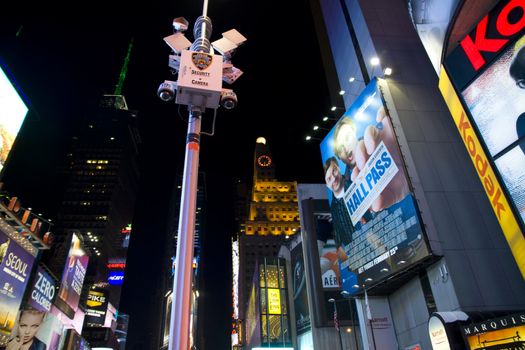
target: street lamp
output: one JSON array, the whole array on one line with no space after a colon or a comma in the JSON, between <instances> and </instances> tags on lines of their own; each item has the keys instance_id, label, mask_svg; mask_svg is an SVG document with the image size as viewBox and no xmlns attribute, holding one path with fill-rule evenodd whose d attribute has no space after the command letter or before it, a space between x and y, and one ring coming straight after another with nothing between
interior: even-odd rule
<instances>
[{"instance_id":1,"label":"street lamp","mask_svg":"<svg viewBox=\"0 0 525 350\"><path fill-rule=\"evenodd\" d=\"M337 317L337 312L336 301L334 298L330 298L329 300L328 298L328 302L333 303L334 309L334 325L338 332L339 338L340 349L343 350L344 350L343 347L341 334L339 325Z\"/></svg>"},{"instance_id":2,"label":"street lamp","mask_svg":"<svg viewBox=\"0 0 525 350\"><path fill-rule=\"evenodd\" d=\"M343 290L342 292L341 290L341 294L346 300L347 298L350 305L351 322L353 327L354 338L356 347L356 350L358 350L359 349L356 331L355 326L354 317L355 301L355 297L351 296L350 293L345 290ZM354 303L351 302L351 300L354 300Z\"/></svg>"}]
</instances>

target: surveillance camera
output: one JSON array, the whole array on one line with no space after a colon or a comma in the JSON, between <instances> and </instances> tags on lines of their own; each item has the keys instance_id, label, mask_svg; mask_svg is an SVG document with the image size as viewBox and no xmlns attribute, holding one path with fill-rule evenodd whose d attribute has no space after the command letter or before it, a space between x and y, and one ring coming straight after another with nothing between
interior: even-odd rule
<instances>
[{"instance_id":1,"label":"surveillance camera","mask_svg":"<svg viewBox=\"0 0 525 350\"><path fill-rule=\"evenodd\" d=\"M183 17L178 17L173 20L173 27L175 31L179 32L183 32L187 30L188 28L189 22Z\"/></svg>"},{"instance_id":2,"label":"surveillance camera","mask_svg":"<svg viewBox=\"0 0 525 350\"><path fill-rule=\"evenodd\" d=\"M157 93L160 99L167 102L173 100L175 96L177 88L177 83L173 81L166 80L162 83L161 83L158 89Z\"/></svg>"},{"instance_id":3,"label":"surveillance camera","mask_svg":"<svg viewBox=\"0 0 525 350\"><path fill-rule=\"evenodd\" d=\"M230 89L222 89L221 94L220 102L223 107L227 109L232 109L236 107L238 102L236 94Z\"/></svg>"}]
</instances>

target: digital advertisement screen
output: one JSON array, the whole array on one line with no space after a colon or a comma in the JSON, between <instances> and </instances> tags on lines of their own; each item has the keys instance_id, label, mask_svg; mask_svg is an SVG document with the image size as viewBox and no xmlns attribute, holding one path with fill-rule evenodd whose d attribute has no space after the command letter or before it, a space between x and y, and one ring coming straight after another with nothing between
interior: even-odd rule
<instances>
[{"instance_id":1,"label":"digital advertisement screen","mask_svg":"<svg viewBox=\"0 0 525 350\"><path fill-rule=\"evenodd\" d=\"M522 221L525 221L525 35L515 43L509 46L496 61L495 61L463 91L463 97L472 116L472 120L483 139L510 196L518 211Z\"/></svg>"},{"instance_id":2,"label":"digital advertisement screen","mask_svg":"<svg viewBox=\"0 0 525 350\"><path fill-rule=\"evenodd\" d=\"M80 299L89 258L82 246L80 239L74 233L72 236L69 251L64 268L61 281L58 297L60 299L74 311L78 310L78 304Z\"/></svg>"},{"instance_id":3,"label":"digital advertisement screen","mask_svg":"<svg viewBox=\"0 0 525 350\"><path fill-rule=\"evenodd\" d=\"M108 310L109 294L109 290L98 288L93 288L89 290L86 303L86 312L84 322L90 325L105 326L106 314Z\"/></svg>"},{"instance_id":4,"label":"digital advertisement screen","mask_svg":"<svg viewBox=\"0 0 525 350\"><path fill-rule=\"evenodd\" d=\"M23 122L28 111L28 108L10 81L2 68L0 66L0 171L3 169L14 142Z\"/></svg>"},{"instance_id":5,"label":"digital advertisement screen","mask_svg":"<svg viewBox=\"0 0 525 350\"><path fill-rule=\"evenodd\" d=\"M0 230L0 345L5 344L15 324L18 311L21 304L24 293L28 284L35 258L6 233Z\"/></svg>"},{"instance_id":6,"label":"digital advertisement screen","mask_svg":"<svg viewBox=\"0 0 525 350\"><path fill-rule=\"evenodd\" d=\"M291 250L291 265L293 270L292 274L293 288L293 299L295 314L297 334L303 334L311 329L311 323L308 303L308 299L306 281L306 273L303 255L303 246L301 242Z\"/></svg>"},{"instance_id":7,"label":"digital advertisement screen","mask_svg":"<svg viewBox=\"0 0 525 350\"><path fill-rule=\"evenodd\" d=\"M35 309L40 311L47 312L51 310L51 305L54 299L56 292L56 283L54 279L40 266L38 266L35 274L33 280L31 292L30 296L28 300L28 305Z\"/></svg>"},{"instance_id":8,"label":"digital advertisement screen","mask_svg":"<svg viewBox=\"0 0 525 350\"><path fill-rule=\"evenodd\" d=\"M408 0L409 11L412 21L435 70L439 73L441 62L443 47L447 31L450 21L460 0Z\"/></svg>"},{"instance_id":9,"label":"digital advertisement screen","mask_svg":"<svg viewBox=\"0 0 525 350\"><path fill-rule=\"evenodd\" d=\"M396 272L429 255L414 198L410 193L404 165L390 119L387 113L380 88L381 84L387 84L382 80L374 79L333 127L321 143L321 153L337 249L343 288L350 293L357 292L353 285L375 284Z\"/></svg>"}]
</instances>

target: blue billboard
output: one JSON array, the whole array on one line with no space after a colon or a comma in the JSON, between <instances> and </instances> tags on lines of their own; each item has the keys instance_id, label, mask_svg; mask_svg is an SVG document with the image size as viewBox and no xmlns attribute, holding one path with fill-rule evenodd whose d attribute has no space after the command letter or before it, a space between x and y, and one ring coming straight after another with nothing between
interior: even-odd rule
<instances>
[{"instance_id":1,"label":"blue billboard","mask_svg":"<svg viewBox=\"0 0 525 350\"><path fill-rule=\"evenodd\" d=\"M365 282L369 286L381 281L430 254L426 243L415 200L410 190L403 161L381 89L386 82L374 79L343 115L321 143L321 152L339 262L343 289L354 294Z\"/></svg>"}]
</instances>

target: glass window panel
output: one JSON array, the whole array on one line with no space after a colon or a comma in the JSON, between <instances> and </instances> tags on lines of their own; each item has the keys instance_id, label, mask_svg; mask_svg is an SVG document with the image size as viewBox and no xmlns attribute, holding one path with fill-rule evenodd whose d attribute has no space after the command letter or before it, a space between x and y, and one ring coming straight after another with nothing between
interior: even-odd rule
<instances>
[{"instance_id":1,"label":"glass window panel","mask_svg":"<svg viewBox=\"0 0 525 350\"><path fill-rule=\"evenodd\" d=\"M267 293L265 288L261 288L260 291L261 310L261 314L266 314L267 306L266 308Z\"/></svg>"},{"instance_id":2,"label":"glass window panel","mask_svg":"<svg viewBox=\"0 0 525 350\"><path fill-rule=\"evenodd\" d=\"M268 342L267 329L267 319L266 315L263 315L261 318L261 326L262 338L262 342Z\"/></svg>"},{"instance_id":3,"label":"glass window panel","mask_svg":"<svg viewBox=\"0 0 525 350\"><path fill-rule=\"evenodd\" d=\"M284 266L279 266L279 278L280 288L286 288L285 279L285 270Z\"/></svg>"},{"instance_id":4,"label":"glass window panel","mask_svg":"<svg viewBox=\"0 0 525 350\"><path fill-rule=\"evenodd\" d=\"M270 342L273 343L282 342L281 338L280 340L281 334L281 316L279 315L270 315L269 317L270 333Z\"/></svg>"},{"instance_id":5,"label":"glass window panel","mask_svg":"<svg viewBox=\"0 0 525 350\"><path fill-rule=\"evenodd\" d=\"M268 287L273 288L279 288L278 281L277 271L277 267L273 265L267 265L267 279Z\"/></svg>"},{"instance_id":6,"label":"glass window panel","mask_svg":"<svg viewBox=\"0 0 525 350\"><path fill-rule=\"evenodd\" d=\"M259 267L260 274L259 272L260 287L266 287L265 283L265 279L264 272L265 272L264 265L261 264Z\"/></svg>"},{"instance_id":7,"label":"glass window panel","mask_svg":"<svg viewBox=\"0 0 525 350\"><path fill-rule=\"evenodd\" d=\"M281 294L280 298L281 304L281 313L283 314L287 314L287 305L286 290L281 290Z\"/></svg>"},{"instance_id":8,"label":"glass window panel","mask_svg":"<svg viewBox=\"0 0 525 350\"><path fill-rule=\"evenodd\" d=\"M291 343L291 337L288 325L288 318L287 316L283 316L282 331L283 336L286 343Z\"/></svg>"}]
</instances>

